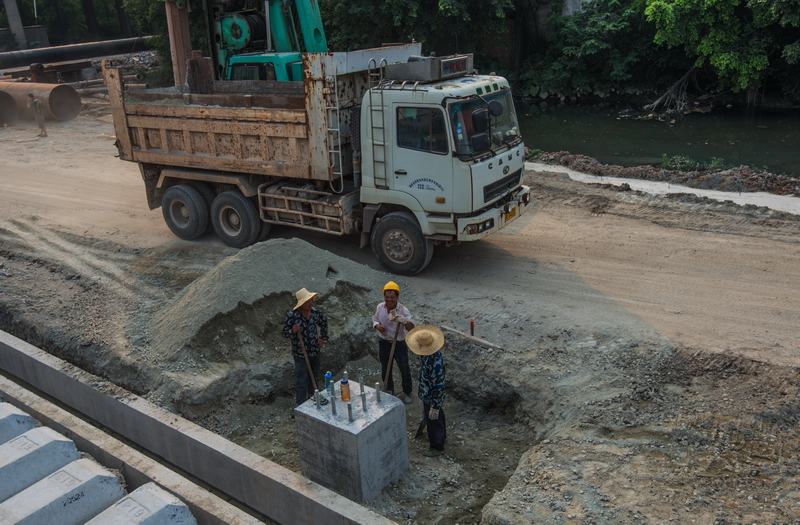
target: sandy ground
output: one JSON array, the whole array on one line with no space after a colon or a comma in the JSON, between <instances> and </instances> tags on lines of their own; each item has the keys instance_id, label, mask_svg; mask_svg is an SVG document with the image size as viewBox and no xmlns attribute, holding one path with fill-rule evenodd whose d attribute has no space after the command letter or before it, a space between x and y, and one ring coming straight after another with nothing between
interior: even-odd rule
<instances>
[{"instance_id":1,"label":"sandy ground","mask_svg":"<svg viewBox=\"0 0 800 525\"><path fill-rule=\"evenodd\" d=\"M403 299L420 322L465 330L474 318L475 335L504 347L494 352L448 334L448 452L443 458L423 458L424 439L410 441L410 469L368 506L400 523L488 524L572 522L577 523L791 523L800 518L798 408L800 345L796 337L800 316L800 216L679 193L658 196L601 185L588 185L543 168L525 174L536 198L535 209L502 232L483 241L438 249L423 274L403 280ZM35 140L35 125L23 122L0 131L0 320L4 329L199 422L289 468L300 470L290 413L292 394L283 382L261 395L236 390L237 380L229 379L225 392L205 389L209 364L166 361L154 351L147 324L189 286L238 253L209 234L192 243L174 238L157 211L148 210L137 166L114 159L113 132L100 102L72 122L50 124L48 138ZM299 238L319 259L330 253L382 273L368 248L358 249L359 238L340 238L276 227L272 238ZM344 333L348 350L335 355L335 374L345 367L377 382L378 369L370 341ZM355 305L342 311L367 323L379 296L369 283ZM319 304L334 313L342 303L334 287ZM260 313L282 316L288 304L256 303ZM410 437L415 433L419 407L416 401L408 411ZM296 280L287 278L285 296L289 301ZM274 355L275 374L285 356ZM219 386L228 376L217 367Z\"/></svg>"}]
</instances>

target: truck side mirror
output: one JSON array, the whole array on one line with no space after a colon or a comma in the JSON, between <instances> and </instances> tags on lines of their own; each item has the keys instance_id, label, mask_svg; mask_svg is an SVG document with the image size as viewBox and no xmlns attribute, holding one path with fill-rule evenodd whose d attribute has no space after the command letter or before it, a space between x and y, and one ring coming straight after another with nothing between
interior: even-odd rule
<instances>
[{"instance_id":1,"label":"truck side mirror","mask_svg":"<svg viewBox=\"0 0 800 525\"><path fill-rule=\"evenodd\" d=\"M479 133L474 135L470 138L470 142L473 152L478 153L490 150L490 143L488 135L485 133Z\"/></svg>"},{"instance_id":2,"label":"truck side mirror","mask_svg":"<svg viewBox=\"0 0 800 525\"><path fill-rule=\"evenodd\" d=\"M488 129L489 119L490 118L486 110L482 108L479 108L472 112L471 118L473 130L477 133L483 133Z\"/></svg>"},{"instance_id":3,"label":"truck side mirror","mask_svg":"<svg viewBox=\"0 0 800 525\"><path fill-rule=\"evenodd\" d=\"M504 110L503 106L498 100L493 100L488 103L488 107L490 115L497 117L503 114Z\"/></svg>"}]
</instances>

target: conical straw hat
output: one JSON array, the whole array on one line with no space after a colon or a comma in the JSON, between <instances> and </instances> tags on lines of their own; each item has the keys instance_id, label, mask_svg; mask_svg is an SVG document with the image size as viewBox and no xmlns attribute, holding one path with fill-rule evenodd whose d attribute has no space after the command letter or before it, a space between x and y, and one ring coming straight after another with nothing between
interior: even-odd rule
<instances>
[{"instance_id":1,"label":"conical straw hat","mask_svg":"<svg viewBox=\"0 0 800 525\"><path fill-rule=\"evenodd\" d=\"M422 325L414 328L405 335L405 340L409 349L415 354L425 356L430 355L438 351L444 345L444 335L440 330L432 326Z\"/></svg>"}]
</instances>

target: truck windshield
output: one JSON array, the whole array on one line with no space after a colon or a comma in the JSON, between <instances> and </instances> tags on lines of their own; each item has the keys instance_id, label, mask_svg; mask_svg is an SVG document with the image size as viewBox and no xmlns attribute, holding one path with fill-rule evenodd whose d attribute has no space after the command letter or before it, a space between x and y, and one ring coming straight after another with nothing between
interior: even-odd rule
<instances>
[{"instance_id":1,"label":"truck windshield","mask_svg":"<svg viewBox=\"0 0 800 525\"><path fill-rule=\"evenodd\" d=\"M490 127L486 132L489 136L490 142L490 148L494 151L520 138L519 129L510 90L506 89L492 94L486 95L481 98L475 97L457 101L449 105L449 116L451 120L456 149L456 153L461 156L471 156L479 152L473 151L470 139L475 133L472 123L472 113L477 109L481 108L487 110L488 102L495 100L501 103L503 108L502 114L498 116L492 116Z\"/></svg>"}]
</instances>

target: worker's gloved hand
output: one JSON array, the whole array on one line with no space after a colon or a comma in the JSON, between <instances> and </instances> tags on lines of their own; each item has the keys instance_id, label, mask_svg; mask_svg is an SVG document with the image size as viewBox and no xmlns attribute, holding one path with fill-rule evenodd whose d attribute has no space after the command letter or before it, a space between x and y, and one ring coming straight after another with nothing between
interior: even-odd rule
<instances>
[{"instance_id":1,"label":"worker's gloved hand","mask_svg":"<svg viewBox=\"0 0 800 525\"><path fill-rule=\"evenodd\" d=\"M407 321L405 317L401 315L395 315L393 319L391 320L394 322L402 324L405 324Z\"/></svg>"},{"instance_id":2,"label":"worker's gloved hand","mask_svg":"<svg viewBox=\"0 0 800 525\"><path fill-rule=\"evenodd\" d=\"M438 420L439 410L440 409L431 408L428 414L428 418L431 420Z\"/></svg>"}]
</instances>

